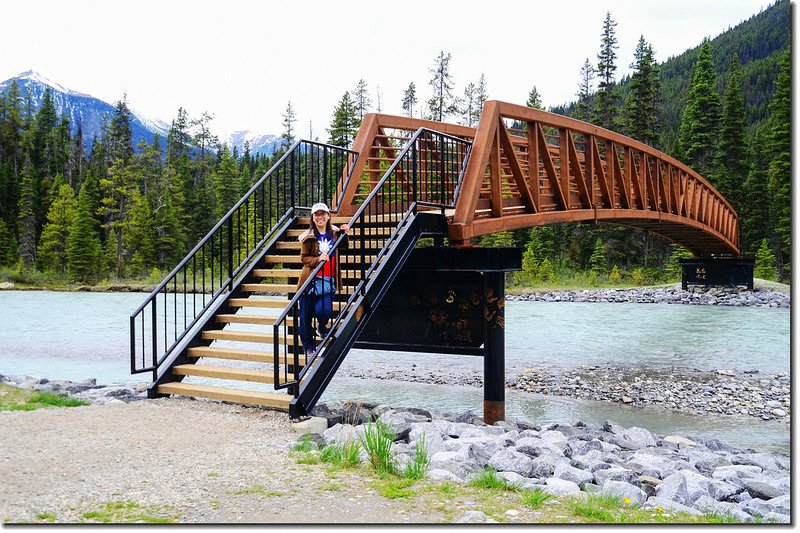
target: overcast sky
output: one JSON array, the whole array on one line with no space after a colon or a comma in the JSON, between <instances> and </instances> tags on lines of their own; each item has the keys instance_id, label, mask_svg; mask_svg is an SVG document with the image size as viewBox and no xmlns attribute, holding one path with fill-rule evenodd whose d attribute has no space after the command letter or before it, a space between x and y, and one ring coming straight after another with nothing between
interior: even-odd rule
<instances>
[{"instance_id":1,"label":"overcast sky","mask_svg":"<svg viewBox=\"0 0 800 533\"><path fill-rule=\"evenodd\" d=\"M400 114L403 90L414 81L420 102L430 97L429 72L439 51L452 53L451 70L458 94L485 73L490 98L523 104L532 86L537 86L546 107L574 100L581 66L587 57L595 64L606 11L617 22L618 52L618 79L628 72L640 34L653 46L659 63L686 50L767 8L771 2L759 0L625 0L503 1L485 2L400 0L396 2L308 0L279 2L143 0L132 2L76 0L28 0L3 3L4 24L0 37L0 81L32 69L71 89L115 103L126 92L130 107L170 123L180 105L194 118L205 111L215 116L212 127L220 136L235 129L280 134L282 114L290 100L297 113L296 135L308 138L310 120L314 136L325 140L335 104L362 79L368 82L375 108L378 90L383 113Z\"/></svg>"}]
</instances>

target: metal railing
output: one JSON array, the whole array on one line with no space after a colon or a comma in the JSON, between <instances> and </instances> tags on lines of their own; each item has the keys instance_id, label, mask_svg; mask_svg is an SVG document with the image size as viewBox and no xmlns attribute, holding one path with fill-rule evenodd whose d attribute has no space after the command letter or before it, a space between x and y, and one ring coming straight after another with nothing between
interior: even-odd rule
<instances>
[{"instance_id":1,"label":"metal railing","mask_svg":"<svg viewBox=\"0 0 800 533\"><path fill-rule=\"evenodd\" d=\"M434 207L443 210L454 208L472 144L468 141L421 127L414 134L401 152L351 219L347 248L342 244L346 237L340 236L333 245L332 250L336 255L340 279L358 279L355 287L339 283L330 297L334 315L329 332L322 338L313 337L317 345L306 361L300 338L300 302L310 302L309 290L324 265L320 263L306 280L274 323L274 342L275 388L291 388L296 397L299 393L298 384L335 333L342 320L354 309L354 305L365 295L371 275L380 265L384 257L391 253L393 245L402 233L403 228L420 206ZM280 368L283 361L290 363Z\"/></svg>"},{"instance_id":2,"label":"metal railing","mask_svg":"<svg viewBox=\"0 0 800 533\"><path fill-rule=\"evenodd\" d=\"M235 286L235 282L249 271L248 267L265 245L277 237L278 229L285 227L293 219L295 206L309 206L316 202L330 202L337 184L351 176L357 153L343 148L299 139L227 213L152 292L130 317L131 373L153 371L156 380L158 367L198 323L210 307Z\"/></svg>"}]
</instances>

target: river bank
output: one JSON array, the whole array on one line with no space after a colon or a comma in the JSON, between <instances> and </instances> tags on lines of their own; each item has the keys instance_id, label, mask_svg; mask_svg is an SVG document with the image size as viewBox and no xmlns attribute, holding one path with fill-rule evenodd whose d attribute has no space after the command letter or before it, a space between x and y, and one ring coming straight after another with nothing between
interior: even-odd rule
<instances>
[{"instance_id":1,"label":"river bank","mask_svg":"<svg viewBox=\"0 0 800 533\"><path fill-rule=\"evenodd\" d=\"M699 441L680 435L654 435L644 428L621 426L613 422L561 424L515 419L487 426L472 412L443 413L378 405L319 406L329 418L314 430L313 442L338 445L364 434L367 426L341 422L374 420L393 425L398 433L390 451L398 469L412 460L420 441L427 450L428 466L424 479L403 486L403 497L386 491L393 481L378 479L368 466L365 451L360 452L361 467L335 470L321 464L318 451L302 455L292 451L307 427L290 422L286 414L250 407L181 397L129 402L117 400L101 405L20 412L0 411L0 446L5 452L0 467L0 519L5 523L129 523L133 522L327 524L362 523L540 523L598 521L589 515L577 514L572 503L588 500L596 493L616 497L619 506L638 505L644 512L637 515L642 521L668 523L674 520L718 523L721 517L741 522L790 522L790 458L786 455L736 448L715 440ZM490 466L499 478L523 491L540 491L552 498L539 507L526 504L511 491L476 492L468 483Z\"/></svg>"}]
</instances>

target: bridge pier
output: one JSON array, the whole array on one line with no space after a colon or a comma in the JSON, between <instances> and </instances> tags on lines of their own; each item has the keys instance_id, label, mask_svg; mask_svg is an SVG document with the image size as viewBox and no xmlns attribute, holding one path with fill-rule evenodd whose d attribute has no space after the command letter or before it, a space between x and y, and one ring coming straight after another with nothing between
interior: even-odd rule
<instances>
[{"instance_id":1,"label":"bridge pier","mask_svg":"<svg viewBox=\"0 0 800 533\"><path fill-rule=\"evenodd\" d=\"M355 343L355 348L483 356L484 386L484 422L490 424L505 419L505 273L521 269L521 248L432 247L415 249Z\"/></svg>"},{"instance_id":2,"label":"bridge pier","mask_svg":"<svg viewBox=\"0 0 800 533\"><path fill-rule=\"evenodd\" d=\"M484 293L487 299L486 308L491 314L484 322L484 422L490 425L500 420L505 420L505 346L504 323L505 292L503 272L484 272Z\"/></svg>"},{"instance_id":3,"label":"bridge pier","mask_svg":"<svg viewBox=\"0 0 800 533\"><path fill-rule=\"evenodd\" d=\"M739 286L743 285L752 291L754 276L754 260L750 259L706 258L679 259L682 271L682 289L687 290L689 284L707 286Z\"/></svg>"}]
</instances>

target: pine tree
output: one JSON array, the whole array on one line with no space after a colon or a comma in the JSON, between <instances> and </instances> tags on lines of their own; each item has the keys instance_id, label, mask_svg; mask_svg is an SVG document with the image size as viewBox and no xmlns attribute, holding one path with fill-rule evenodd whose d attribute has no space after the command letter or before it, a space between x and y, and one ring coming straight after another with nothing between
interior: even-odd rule
<instances>
[{"instance_id":1,"label":"pine tree","mask_svg":"<svg viewBox=\"0 0 800 533\"><path fill-rule=\"evenodd\" d=\"M692 253L684 247L677 244L671 244L671 252L666 269L667 277L671 280L679 280L682 276L682 268L680 263L680 259L689 259L694 257Z\"/></svg>"},{"instance_id":2,"label":"pine tree","mask_svg":"<svg viewBox=\"0 0 800 533\"><path fill-rule=\"evenodd\" d=\"M653 146L657 145L658 104L659 106L660 84L659 71L651 44L650 46L641 35L634 54L635 61L631 66L634 70L629 83L629 90L623 110L623 117L625 129L627 135L646 144Z\"/></svg>"},{"instance_id":3,"label":"pine tree","mask_svg":"<svg viewBox=\"0 0 800 533\"><path fill-rule=\"evenodd\" d=\"M18 210L18 218L17 223L19 234L19 240L18 253L24 267L28 270L34 264L36 257L36 220L34 208L35 207L33 167L29 160L24 163L20 178Z\"/></svg>"},{"instance_id":4,"label":"pine tree","mask_svg":"<svg viewBox=\"0 0 800 533\"><path fill-rule=\"evenodd\" d=\"M606 272L608 266L607 259L607 250L601 238L598 238L595 243L592 254L589 261L591 271L600 274Z\"/></svg>"},{"instance_id":5,"label":"pine tree","mask_svg":"<svg viewBox=\"0 0 800 533\"><path fill-rule=\"evenodd\" d=\"M284 139L284 148L287 149L295 142L294 127L296 120L295 112L292 105L291 100L287 104L286 110L282 116L283 120L282 123L284 130L281 137Z\"/></svg>"},{"instance_id":6,"label":"pine tree","mask_svg":"<svg viewBox=\"0 0 800 533\"><path fill-rule=\"evenodd\" d=\"M589 100L592 95L592 83L596 75L596 71L587 57L582 68L581 66L579 89L577 94L578 100L575 106L574 115L577 119L588 122L590 119L590 105Z\"/></svg>"},{"instance_id":7,"label":"pine tree","mask_svg":"<svg viewBox=\"0 0 800 533\"><path fill-rule=\"evenodd\" d=\"M681 122L679 135L676 147L676 157L682 162L690 166L700 174L705 174L711 163L714 148L719 131L720 113L720 98L716 90L716 79L709 40L705 39L700 47L692 75Z\"/></svg>"},{"instance_id":8,"label":"pine tree","mask_svg":"<svg viewBox=\"0 0 800 533\"><path fill-rule=\"evenodd\" d=\"M358 124L363 120L364 115L368 113L372 104L372 102L369 95L367 82L361 78L353 92L353 98L357 114Z\"/></svg>"},{"instance_id":9,"label":"pine tree","mask_svg":"<svg viewBox=\"0 0 800 533\"><path fill-rule=\"evenodd\" d=\"M356 136L358 129L357 123L358 119L355 105L350 96L349 92L345 92L335 109L329 132L330 136L329 143L336 146L346 147L350 147Z\"/></svg>"},{"instance_id":10,"label":"pine tree","mask_svg":"<svg viewBox=\"0 0 800 533\"><path fill-rule=\"evenodd\" d=\"M131 201L132 205L130 229L126 237L128 241L125 247L131 254L130 267L133 275L146 276L155 264L156 260L156 244L154 239L155 231L153 222L153 214L147 197L140 194L138 190L134 189Z\"/></svg>"},{"instance_id":11,"label":"pine tree","mask_svg":"<svg viewBox=\"0 0 800 533\"><path fill-rule=\"evenodd\" d=\"M771 209L777 238L776 257L778 264L778 276L781 281L789 277L791 252L791 136L792 129L791 114L791 50L787 48L781 60L781 70L776 81L776 90L770 105L769 133L768 148L773 157L768 169L769 190L772 201Z\"/></svg>"},{"instance_id":12,"label":"pine tree","mask_svg":"<svg viewBox=\"0 0 800 533\"><path fill-rule=\"evenodd\" d=\"M755 254L762 240L770 238L773 234L774 222L772 218L774 214L771 210L772 199L770 195L769 186L768 170L771 159L767 146L767 127L761 126L756 128L752 136L749 152L751 156L747 177L744 184L741 204L735 207L738 211L741 240L741 248L743 253Z\"/></svg>"},{"instance_id":13,"label":"pine tree","mask_svg":"<svg viewBox=\"0 0 800 533\"><path fill-rule=\"evenodd\" d=\"M78 196L72 225L70 227L67 243L67 261L70 277L74 280L80 282L89 282L95 279L98 270L101 246L94 225L94 220L90 211L86 182L84 183Z\"/></svg>"},{"instance_id":14,"label":"pine tree","mask_svg":"<svg viewBox=\"0 0 800 533\"><path fill-rule=\"evenodd\" d=\"M453 94L454 83L450 69L451 53L445 54L442 50L435 60L434 67L428 71L433 75L429 83L433 91L433 95L428 102L428 107L429 119L441 122L451 114L456 113L458 109L458 103Z\"/></svg>"},{"instance_id":15,"label":"pine tree","mask_svg":"<svg viewBox=\"0 0 800 533\"><path fill-rule=\"evenodd\" d=\"M608 11L604 22L601 43L601 49L598 55L597 73L599 78L598 89L596 93L596 105L593 117L594 123L606 129L614 129L616 120L616 85L615 76L616 66L615 62L616 58L617 40L615 27L617 23L613 21Z\"/></svg>"},{"instance_id":16,"label":"pine tree","mask_svg":"<svg viewBox=\"0 0 800 533\"><path fill-rule=\"evenodd\" d=\"M476 89L475 97L477 106L477 115L478 119L476 122L478 121L483 108L488 98L488 92L487 84L485 79L485 75L482 73L479 79Z\"/></svg>"},{"instance_id":17,"label":"pine tree","mask_svg":"<svg viewBox=\"0 0 800 533\"><path fill-rule=\"evenodd\" d=\"M70 185L63 183L59 186L56 198L51 204L47 217L48 221L41 234L37 259L41 270L46 271L53 271L66 274L67 268L67 251L66 246L76 210L76 201L74 191Z\"/></svg>"},{"instance_id":18,"label":"pine tree","mask_svg":"<svg viewBox=\"0 0 800 533\"><path fill-rule=\"evenodd\" d=\"M116 233L117 247L116 276L120 278L124 276L124 259L123 246L126 241L132 197L137 192L136 185L139 181L140 176L134 166L125 166L121 160L117 160L109 169L107 177L100 180L100 184L103 195L100 210L106 218L106 231Z\"/></svg>"},{"instance_id":19,"label":"pine tree","mask_svg":"<svg viewBox=\"0 0 800 533\"><path fill-rule=\"evenodd\" d=\"M761 279L772 281L776 280L777 276L775 268L775 257L769 246L766 238L763 239L757 252L754 271L754 277Z\"/></svg>"},{"instance_id":20,"label":"pine tree","mask_svg":"<svg viewBox=\"0 0 800 533\"><path fill-rule=\"evenodd\" d=\"M416 88L414 82L411 82L404 92L403 97L402 103L402 107L407 117L413 117L413 113L414 107L418 102L416 94Z\"/></svg>"},{"instance_id":21,"label":"pine tree","mask_svg":"<svg viewBox=\"0 0 800 533\"><path fill-rule=\"evenodd\" d=\"M121 161L126 165L132 162L134 152L133 148L131 118L132 114L127 105L127 97L123 96L122 100L118 101L115 106L115 110L112 117L107 137L109 162L112 164L116 161Z\"/></svg>"},{"instance_id":22,"label":"pine tree","mask_svg":"<svg viewBox=\"0 0 800 533\"><path fill-rule=\"evenodd\" d=\"M241 197L241 180L237 163L230 153L226 145L223 145L220 155L220 161L217 169L212 175L212 180L215 186L216 202L216 210L215 217L219 219L223 217L228 211Z\"/></svg>"},{"instance_id":23,"label":"pine tree","mask_svg":"<svg viewBox=\"0 0 800 533\"><path fill-rule=\"evenodd\" d=\"M477 102L477 88L473 82L471 82L465 87L464 94L462 112L460 123L467 126L472 127L477 124L480 116L480 108Z\"/></svg>"},{"instance_id":24,"label":"pine tree","mask_svg":"<svg viewBox=\"0 0 800 533\"><path fill-rule=\"evenodd\" d=\"M0 219L0 266L8 266L12 264L16 261L17 247L16 240L14 237L13 232L9 229L4 220Z\"/></svg>"},{"instance_id":25,"label":"pine tree","mask_svg":"<svg viewBox=\"0 0 800 533\"><path fill-rule=\"evenodd\" d=\"M531 108L538 109L544 109L542 105L541 97L538 90L536 86L534 85L529 93L528 98L526 102L526 106Z\"/></svg>"},{"instance_id":26,"label":"pine tree","mask_svg":"<svg viewBox=\"0 0 800 533\"><path fill-rule=\"evenodd\" d=\"M748 172L748 166L747 139L744 98L739 77L739 64L738 55L734 54L728 73L723 97L722 108L721 126L714 156L711 177L715 186L719 191L737 210L741 208L743 196L742 191Z\"/></svg>"}]
</instances>

